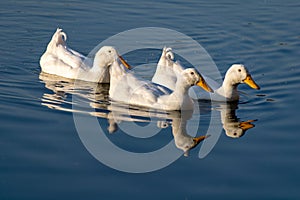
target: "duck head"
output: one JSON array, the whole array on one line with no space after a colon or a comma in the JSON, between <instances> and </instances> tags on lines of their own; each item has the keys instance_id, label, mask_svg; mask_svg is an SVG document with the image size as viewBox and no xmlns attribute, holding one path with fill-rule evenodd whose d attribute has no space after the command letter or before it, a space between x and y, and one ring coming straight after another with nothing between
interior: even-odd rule
<instances>
[{"instance_id":1,"label":"duck head","mask_svg":"<svg viewBox=\"0 0 300 200\"><path fill-rule=\"evenodd\" d=\"M192 68L187 68L182 72L182 76L186 83L190 86L194 86L196 85L201 87L205 90L209 92L213 92L213 91L209 85L208 87L208 85L204 79L201 75L196 69Z\"/></svg>"},{"instance_id":2,"label":"duck head","mask_svg":"<svg viewBox=\"0 0 300 200\"><path fill-rule=\"evenodd\" d=\"M260 88L255 82L252 78L249 72L245 66L241 64L233 64L228 70L225 76L225 78L224 82L227 82L232 85L237 85L241 83L244 83L248 85L252 88L257 90L261 89Z\"/></svg>"},{"instance_id":3,"label":"duck head","mask_svg":"<svg viewBox=\"0 0 300 200\"><path fill-rule=\"evenodd\" d=\"M107 67L111 66L113 62L114 62L116 58L120 60L121 62L126 68L131 69L131 66L120 56L115 48L111 46L104 46L100 48L96 54L94 60L94 66L103 67Z\"/></svg>"}]
</instances>

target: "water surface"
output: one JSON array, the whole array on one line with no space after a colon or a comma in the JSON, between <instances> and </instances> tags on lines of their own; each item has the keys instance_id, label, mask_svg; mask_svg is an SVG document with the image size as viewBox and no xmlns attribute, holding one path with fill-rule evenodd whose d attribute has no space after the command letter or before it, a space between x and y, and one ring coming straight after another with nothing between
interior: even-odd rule
<instances>
[{"instance_id":1,"label":"water surface","mask_svg":"<svg viewBox=\"0 0 300 200\"><path fill-rule=\"evenodd\" d=\"M151 199L158 198L189 199L252 198L275 199L298 199L300 182L298 167L300 163L299 137L297 124L299 105L299 57L300 36L299 23L300 4L295 1L249 1L242 2L228 1L198 2L169 1L161 3L130 1L100 1L45 1L39 2L29 1L9 1L0 3L0 56L0 117L1 121L0 160L0 199L54 199L61 198L84 199L121 199ZM56 28L61 27L67 32L69 45L84 54L88 54L96 45L111 36L129 29L150 26L168 28L184 33L198 42L207 50L223 75L232 63L243 63L248 67L255 80L261 87L261 91L255 91L246 86L239 86L243 93L241 102L235 112L237 118L241 121L256 119L254 128L248 130L242 137L235 139L226 135L224 130L212 151L203 159L199 159L198 155L201 144L190 152L188 157L181 156L177 161L158 171L141 174L124 173L110 168L100 162L89 153L83 144L74 126L72 104L72 94L74 90L67 81L50 82L42 78L40 73L39 60ZM161 147L173 139L170 129L166 129L154 137L145 139L133 139L120 131L116 134L110 135L112 141L128 150L145 152ZM133 66L157 62L160 52L151 50L133 52L127 58ZM217 106L201 103L202 109L198 136L206 132L211 109L221 109ZM154 69L150 67L136 69L140 76L148 78ZM88 94L94 86L88 85L75 93ZM99 117L99 123L107 123L107 119ZM59 88L67 89L59 92ZM102 108L97 108L99 114ZM148 122L138 122L142 125Z\"/></svg>"}]
</instances>

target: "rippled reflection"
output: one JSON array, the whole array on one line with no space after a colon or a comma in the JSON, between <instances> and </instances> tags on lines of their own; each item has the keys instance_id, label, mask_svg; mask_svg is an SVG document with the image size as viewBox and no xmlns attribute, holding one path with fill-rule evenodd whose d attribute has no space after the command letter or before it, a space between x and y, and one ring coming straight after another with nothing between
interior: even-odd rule
<instances>
[{"instance_id":1,"label":"rippled reflection","mask_svg":"<svg viewBox=\"0 0 300 200\"><path fill-rule=\"evenodd\" d=\"M234 103L226 104L220 104L217 108L220 112L221 121L223 126L223 128L227 136L233 138L238 138L243 136L246 132L248 130L256 126L250 122L258 121L256 120L258 119L253 120L253 119L242 121L238 118L236 114L236 110L238 109L238 104L239 103L235 102Z\"/></svg>"},{"instance_id":2,"label":"rippled reflection","mask_svg":"<svg viewBox=\"0 0 300 200\"><path fill-rule=\"evenodd\" d=\"M69 79L41 72L39 78L45 83L45 87L54 92L52 93L44 93L42 100L42 105L46 106L52 109L54 109L72 112L83 112L79 110L72 110L72 104L71 95L75 94L89 101L94 102L97 100L97 103L102 103L105 109L108 100L108 96L109 84L99 84L91 82L77 81L78 84L74 85L74 80Z\"/></svg>"},{"instance_id":3,"label":"rippled reflection","mask_svg":"<svg viewBox=\"0 0 300 200\"><path fill-rule=\"evenodd\" d=\"M188 156L190 150L194 148L204 140L218 140L221 133L199 133L200 136L194 137L197 133L188 133L187 128L187 123L195 113L192 111L183 111L185 112L173 111L169 112L153 110L145 108L130 106L128 109L128 106L109 101L108 94L109 84L101 84L86 82L78 82L77 80L75 85L73 80L67 79L48 74L42 72L39 77L45 84L45 87L52 91L51 93L44 93L41 104L49 108L64 111L82 113L109 120L108 121L108 133L115 133L119 128L119 124L124 121L131 122L141 122L143 123L156 122L156 127L160 129L169 128L177 148L183 151L184 155ZM252 123L257 120L248 120L242 121L237 117L236 112L238 108L238 103L207 103L199 102L201 110L205 109L207 114L213 109L217 110L220 114L215 118L210 119L222 126L227 136L233 138L238 138L243 136L247 130L256 127ZM93 110L92 112L83 108L80 110L71 109L73 104L71 95L78 95L82 101L88 102L88 104ZM211 148L215 145L217 141L214 141L210 143ZM213 135L215 137L207 137Z\"/></svg>"}]
</instances>

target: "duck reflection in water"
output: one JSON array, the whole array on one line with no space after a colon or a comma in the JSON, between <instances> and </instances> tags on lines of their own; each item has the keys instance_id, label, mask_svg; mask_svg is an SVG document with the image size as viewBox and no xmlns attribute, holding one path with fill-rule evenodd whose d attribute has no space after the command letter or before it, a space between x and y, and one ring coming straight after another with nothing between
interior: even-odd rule
<instances>
[{"instance_id":1,"label":"duck reflection in water","mask_svg":"<svg viewBox=\"0 0 300 200\"><path fill-rule=\"evenodd\" d=\"M254 127L255 127L255 125L251 123L257 121L256 119L252 120L240 121L236 114L236 110L238 109L238 103L236 102L232 102L230 103L226 103L222 104L222 102L217 109L218 110L220 111L221 122L226 135L229 137L234 138L239 138L243 136L246 132L248 130Z\"/></svg>"},{"instance_id":2,"label":"duck reflection in water","mask_svg":"<svg viewBox=\"0 0 300 200\"><path fill-rule=\"evenodd\" d=\"M187 126L188 119L190 119L192 115L192 112L188 111L184 111L180 113L178 113L178 117L172 119L172 132L174 139L176 147L180 149L184 152L184 156L188 156L189 155L189 151L194 148L202 141L208 137L210 135L194 137L190 136L187 132L186 126Z\"/></svg>"},{"instance_id":3,"label":"duck reflection in water","mask_svg":"<svg viewBox=\"0 0 300 200\"><path fill-rule=\"evenodd\" d=\"M109 84L101 84L93 82L89 82L77 80L76 81L71 79L66 78L41 72L38 78L44 83L46 88L52 91L54 93L44 93L41 99L42 103L41 104L50 108L60 110L74 112L72 108L72 100L71 95L76 95L81 97L89 101L93 102L96 100L103 103L104 108L106 108L105 104L108 102L108 96Z\"/></svg>"},{"instance_id":4,"label":"duck reflection in water","mask_svg":"<svg viewBox=\"0 0 300 200\"><path fill-rule=\"evenodd\" d=\"M171 128L174 140L176 147L184 152L184 156L188 156L191 149L195 148L199 144L210 135L203 136L205 135L194 137L187 133L187 126L188 120L193 116L193 111L171 111L166 113L162 112L151 112L144 110L131 109L127 110L125 107L123 111L113 104L108 106L108 108L111 112L107 116L109 123L108 129L110 133L114 132L118 130L118 126L117 124L124 120L127 121L131 121L148 122L153 119L157 119L157 128Z\"/></svg>"},{"instance_id":5,"label":"duck reflection in water","mask_svg":"<svg viewBox=\"0 0 300 200\"><path fill-rule=\"evenodd\" d=\"M194 137L189 134L187 130L187 124L193 115L193 111L167 111L157 111L146 108L137 107L119 104L115 102L109 101L108 94L109 88L109 84L102 84L80 81L75 84L73 80L67 79L64 80L60 77L54 78L57 76L46 74L41 72L40 77L41 81L45 83L45 87L53 91L53 94L45 93L42 98L42 105L46 106L52 109L60 110L70 112L78 112L83 113L108 120L108 132L113 133L118 130L118 126L122 121L147 123L152 122L156 123L157 128L170 128L177 148L183 151L185 156L189 156L189 151L199 145L201 141L213 139L213 137L207 138L210 134L211 135L216 133L209 133L205 136L200 136ZM220 112L219 119L213 119L220 122L227 136L233 138L238 138L243 136L246 131L254 127L253 123L255 120L240 121L236 114L238 107L238 103L219 103L207 104L200 102L200 110L202 106L206 111L210 112L211 106L215 109ZM85 102L89 107L89 109L75 110L70 106L74 103L70 97L72 95L76 95L81 97L81 100Z\"/></svg>"},{"instance_id":6,"label":"duck reflection in water","mask_svg":"<svg viewBox=\"0 0 300 200\"><path fill-rule=\"evenodd\" d=\"M70 95L77 95L84 98L83 100L87 101L92 110L86 114L101 118L106 118L108 121L108 126L107 128L109 133L115 133L118 129L118 124L124 121L131 122L142 122L147 123L152 122L157 123L157 128L170 128L173 136L176 147L184 152L184 156L188 156L189 150L194 148L208 136L193 137L188 134L186 128L188 120L192 117L194 111L163 111L149 110L148 108L144 108L124 105L109 101L108 96L109 84L101 84L86 82L76 82L76 85L73 80L67 79L64 80L60 77L58 77L41 72L40 79L45 83L45 87L53 91L53 94L45 93L42 98L42 105L46 106L52 109L74 112L84 112L79 110L73 110L67 107L74 102L68 99Z\"/></svg>"}]
</instances>

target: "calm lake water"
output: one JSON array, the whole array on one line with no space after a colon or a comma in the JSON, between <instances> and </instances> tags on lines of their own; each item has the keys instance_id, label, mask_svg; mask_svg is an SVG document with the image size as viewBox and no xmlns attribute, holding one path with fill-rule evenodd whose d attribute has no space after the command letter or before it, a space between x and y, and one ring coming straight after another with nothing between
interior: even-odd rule
<instances>
[{"instance_id":1,"label":"calm lake water","mask_svg":"<svg viewBox=\"0 0 300 200\"><path fill-rule=\"evenodd\" d=\"M52 1L0 1L0 121L0 199L168 199L300 199L300 172L300 135L297 127L300 95L298 91L300 84L299 52L300 44L300 3L296 1L278 1L268 0L235 2L237 1L167 1L163 3L140 2L136 0L128 1ZM248 67L253 77L261 87L260 91L253 90L246 86L239 87L243 92L241 101L232 117L237 121L258 120L251 123L256 125L239 138L228 137L223 129L220 137L211 152L201 160L198 156L202 143L190 151L188 157L182 156L171 164L159 170L147 173L127 173L110 168L99 161L87 150L82 139L89 134L83 136L78 133L74 124L73 113L81 110L72 110L72 95L83 96L82 101L97 109L93 114L103 126L107 127L107 86L87 84L78 89L72 88L73 83L67 80L54 79L46 75L40 74L39 59L57 26L63 28L68 35L68 45L86 55L98 44L109 37L126 30L143 27L161 27L178 31L194 39L204 47L218 67L223 76L229 66L234 63L242 63ZM126 150L134 152L146 152L160 148L173 141L172 130L168 126L155 136L147 138L136 138L118 130L114 134L104 133L113 142ZM207 102L199 102L200 112L195 112L192 116L201 116L200 125L193 134L199 136L205 134L213 112L222 113L222 105L212 105ZM128 54L126 58L133 66L157 62L160 55L160 50L147 49ZM136 67L136 74L149 79L154 72L154 67ZM149 112L144 116L135 109L137 119L147 122L124 122L144 126L148 124ZM99 102L88 96L96 91L100 98ZM197 125L192 117L189 122L192 127ZM81 116L89 116L90 112L86 111ZM114 153L103 152L114 158ZM155 123L163 119L156 116Z\"/></svg>"}]
</instances>

